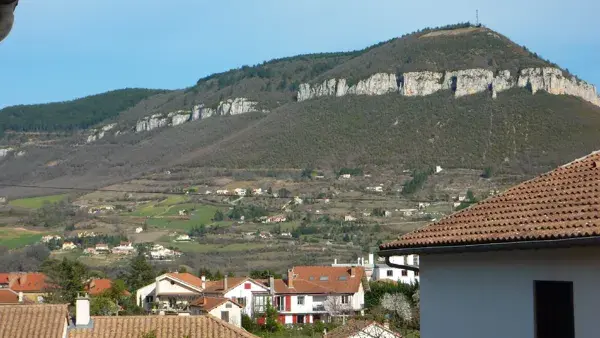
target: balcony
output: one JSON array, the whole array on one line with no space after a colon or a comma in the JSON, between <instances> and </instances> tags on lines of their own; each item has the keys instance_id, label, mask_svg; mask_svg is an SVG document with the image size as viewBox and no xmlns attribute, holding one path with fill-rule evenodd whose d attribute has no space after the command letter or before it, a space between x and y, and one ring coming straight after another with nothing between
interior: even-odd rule
<instances>
[{"instance_id":1,"label":"balcony","mask_svg":"<svg viewBox=\"0 0 600 338\"><path fill-rule=\"evenodd\" d=\"M313 312L326 312L325 306L322 304L313 304L312 309Z\"/></svg>"}]
</instances>

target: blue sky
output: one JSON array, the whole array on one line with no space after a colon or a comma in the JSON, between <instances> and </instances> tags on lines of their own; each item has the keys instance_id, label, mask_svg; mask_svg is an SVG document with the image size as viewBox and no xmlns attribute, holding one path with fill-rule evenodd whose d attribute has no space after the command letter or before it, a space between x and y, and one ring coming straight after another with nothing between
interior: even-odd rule
<instances>
[{"instance_id":1,"label":"blue sky","mask_svg":"<svg viewBox=\"0 0 600 338\"><path fill-rule=\"evenodd\" d=\"M0 92L0 106L59 101L126 87L141 87L175 89L189 86L202 76L247 64L253 64L274 58L306 53L357 49L428 26L436 26L465 21L474 21L476 8L484 24L575 73L585 80L600 86L600 37L599 2L594 0L528 0L478 1L456 0L403 1L399 0L211 0L20 0L12 34L0 44L0 60L3 86Z\"/></svg>"}]
</instances>

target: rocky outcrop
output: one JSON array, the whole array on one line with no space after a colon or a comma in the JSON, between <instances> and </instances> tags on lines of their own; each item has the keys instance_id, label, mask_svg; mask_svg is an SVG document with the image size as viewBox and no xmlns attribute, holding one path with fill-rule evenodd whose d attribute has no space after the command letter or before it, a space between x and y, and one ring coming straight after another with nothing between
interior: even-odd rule
<instances>
[{"instance_id":1,"label":"rocky outcrop","mask_svg":"<svg viewBox=\"0 0 600 338\"><path fill-rule=\"evenodd\" d=\"M176 126L187 122L190 120L191 114L189 111L185 112L187 111L180 110L180 111L169 113L168 117L172 118L171 119L171 126Z\"/></svg>"},{"instance_id":2,"label":"rocky outcrop","mask_svg":"<svg viewBox=\"0 0 600 338\"><path fill-rule=\"evenodd\" d=\"M135 132L151 131L151 130L167 126L169 122L169 118L161 114L155 114L145 118L137 122L135 128Z\"/></svg>"},{"instance_id":3,"label":"rocky outcrop","mask_svg":"<svg viewBox=\"0 0 600 338\"><path fill-rule=\"evenodd\" d=\"M471 69L467 70L461 70L457 72L456 79L456 83L455 96L459 97L467 95L471 95L489 90L494 78L494 75L492 71L483 69Z\"/></svg>"},{"instance_id":4,"label":"rocky outcrop","mask_svg":"<svg viewBox=\"0 0 600 338\"><path fill-rule=\"evenodd\" d=\"M90 143L98 140L103 138L107 132L115 128L117 124L116 123L112 123L101 127L101 128L91 130L89 135L88 135L86 143Z\"/></svg>"},{"instance_id":5,"label":"rocky outcrop","mask_svg":"<svg viewBox=\"0 0 600 338\"><path fill-rule=\"evenodd\" d=\"M569 78L565 77L560 69L548 67L544 68L529 68L521 70L517 85L520 87L528 87L534 95L539 89L555 95L573 95L581 98L596 105L600 105L600 99L597 94L596 89L593 85L580 81L573 77Z\"/></svg>"},{"instance_id":6,"label":"rocky outcrop","mask_svg":"<svg viewBox=\"0 0 600 338\"><path fill-rule=\"evenodd\" d=\"M0 158L6 157L8 154L14 151L14 149L9 147L10 148L0 148Z\"/></svg>"},{"instance_id":7,"label":"rocky outcrop","mask_svg":"<svg viewBox=\"0 0 600 338\"><path fill-rule=\"evenodd\" d=\"M399 91L399 85L395 74L377 73L366 79L359 81L356 85L348 86L346 79L333 79L327 80L322 83L311 87L311 85L306 83L300 85L297 97L298 102L319 97L330 96L335 96L339 97L347 95L382 95L393 92Z\"/></svg>"},{"instance_id":8,"label":"rocky outcrop","mask_svg":"<svg viewBox=\"0 0 600 338\"><path fill-rule=\"evenodd\" d=\"M346 79L330 79L313 86L306 83L300 85L297 96L298 102L319 97L328 96L363 95L382 95L397 91L404 96L426 96L441 90L453 90L455 97L460 97L489 91L494 99L501 92L517 86L530 88L533 94L540 90L556 95L572 95L600 106L600 99L594 86L574 78L566 78L560 69L547 67L545 68L533 68L523 69L517 77L513 77L508 70L499 71L495 76L492 71L485 69L472 69L442 72L433 72L429 71L404 73L400 78L400 82L395 74L377 73L353 86L348 86Z\"/></svg>"},{"instance_id":9,"label":"rocky outcrop","mask_svg":"<svg viewBox=\"0 0 600 338\"><path fill-rule=\"evenodd\" d=\"M257 107L258 103L244 98L237 98L233 99L229 99L225 101L220 102L217 108L217 114L222 116L227 115L237 115L251 112L258 111Z\"/></svg>"}]
</instances>

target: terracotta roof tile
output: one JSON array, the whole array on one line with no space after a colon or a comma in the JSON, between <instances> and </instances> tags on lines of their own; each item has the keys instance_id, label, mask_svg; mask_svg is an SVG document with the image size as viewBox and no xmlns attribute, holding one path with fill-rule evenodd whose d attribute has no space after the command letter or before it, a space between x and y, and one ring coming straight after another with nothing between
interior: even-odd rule
<instances>
[{"instance_id":1,"label":"terracotta roof tile","mask_svg":"<svg viewBox=\"0 0 600 338\"><path fill-rule=\"evenodd\" d=\"M290 286L289 280L283 280L279 279L275 280L275 292L283 294L316 294L339 293L354 293L358 291L365 273L364 268L358 267L354 267L354 276L352 276L352 272L350 267L312 266L298 266L292 268L294 277Z\"/></svg>"},{"instance_id":2,"label":"terracotta roof tile","mask_svg":"<svg viewBox=\"0 0 600 338\"><path fill-rule=\"evenodd\" d=\"M230 299L223 297L201 297L191 302L190 306L199 307L205 311L210 311L219 306L229 301L239 307L243 307L236 302Z\"/></svg>"},{"instance_id":3,"label":"terracotta roof tile","mask_svg":"<svg viewBox=\"0 0 600 338\"><path fill-rule=\"evenodd\" d=\"M168 276L179 280L196 287L200 289L202 285L202 281L201 278L189 273L180 273L174 272L176 273L167 273Z\"/></svg>"},{"instance_id":4,"label":"terracotta roof tile","mask_svg":"<svg viewBox=\"0 0 600 338\"><path fill-rule=\"evenodd\" d=\"M381 245L380 250L399 248L417 248L421 247L512 242L535 240L545 240L600 236L600 152L596 152L525 182L517 185L500 194L485 200L473 206L446 217L435 223L402 236L396 241Z\"/></svg>"},{"instance_id":5,"label":"terracotta roof tile","mask_svg":"<svg viewBox=\"0 0 600 338\"><path fill-rule=\"evenodd\" d=\"M0 304L19 304L18 293L10 289L0 289Z\"/></svg>"},{"instance_id":6,"label":"terracotta roof tile","mask_svg":"<svg viewBox=\"0 0 600 338\"><path fill-rule=\"evenodd\" d=\"M93 328L81 328L69 330L68 338L99 338L103 337L126 338L139 338L142 334L150 332L154 330L157 338L164 338L183 337L187 335L190 338L254 338L257 337L242 329L209 315L201 315L199 316L134 316L112 317L92 317L93 323Z\"/></svg>"},{"instance_id":7,"label":"terracotta roof tile","mask_svg":"<svg viewBox=\"0 0 600 338\"><path fill-rule=\"evenodd\" d=\"M227 282L227 290L224 290L224 280L208 281L207 280L206 285L205 292L210 293L223 293L228 291L251 279L247 277L228 277Z\"/></svg>"},{"instance_id":8,"label":"terracotta roof tile","mask_svg":"<svg viewBox=\"0 0 600 338\"><path fill-rule=\"evenodd\" d=\"M333 330L327 334L327 338L344 338L357 336L357 334L371 325L375 325L391 334L399 338L403 337L398 333L386 328L382 325L374 321L368 320L350 320L344 325L337 328ZM364 337L371 337L371 335L376 336L371 332L367 333Z\"/></svg>"},{"instance_id":9,"label":"terracotta roof tile","mask_svg":"<svg viewBox=\"0 0 600 338\"><path fill-rule=\"evenodd\" d=\"M68 313L67 305L58 305L41 304L37 305L6 305L0 306L0 336L14 338L51 338L62 337L64 331L67 323Z\"/></svg>"},{"instance_id":10,"label":"terracotta roof tile","mask_svg":"<svg viewBox=\"0 0 600 338\"><path fill-rule=\"evenodd\" d=\"M46 275L42 273L9 273L9 287L13 290L19 292L19 291L26 292L42 292L47 287L46 280Z\"/></svg>"},{"instance_id":11,"label":"terracotta roof tile","mask_svg":"<svg viewBox=\"0 0 600 338\"><path fill-rule=\"evenodd\" d=\"M108 279L92 279L92 280L88 282L85 286L85 291L86 291L91 295L98 295L108 290L112 287L112 280ZM122 293L125 295L130 295L130 293L126 290Z\"/></svg>"}]
</instances>

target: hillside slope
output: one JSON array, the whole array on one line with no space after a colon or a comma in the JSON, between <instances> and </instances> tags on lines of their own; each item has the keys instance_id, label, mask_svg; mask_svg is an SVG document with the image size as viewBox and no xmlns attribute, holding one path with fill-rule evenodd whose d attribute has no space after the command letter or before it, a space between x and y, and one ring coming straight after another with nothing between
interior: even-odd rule
<instances>
[{"instance_id":1,"label":"hillside slope","mask_svg":"<svg viewBox=\"0 0 600 338\"><path fill-rule=\"evenodd\" d=\"M428 29L378 44L358 51L304 55L274 60L255 66L246 66L200 79L194 86L183 90L154 93L142 90L132 95L115 94L119 99L98 110L63 102L51 114L71 120L56 128L94 128L79 134L45 143L21 141L0 147L0 178L1 182L91 187L126 180L147 171L183 166L254 167L302 167L378 166L402 170L429 165L475 168L494 167L504 171L534 174L600 148L600 107L588 102L600 102L593 87L577 79L571 79L570 74L497 33L486 28L463 24L439 29ZM1 112L20 112L24 121L48 112L49 105L7 108ZM336 80L343 78L347 86L369 85L360 95L338 96ZM406 72L437 71L424 82L403 83ZM458 79L465 95L455 95L448 78L457 70L466 71ZM499 79L509 81L495 99L486 85ZM310 86L320 94L298 103L299 89ZM408 95L399 90L418 87L422 94ZM82 107L84 112L78 120L68 112L78 111ZM388 86L375 76L383 72ZM468 88L470 80L479 87Z\"/></svg>"}]
</instances>

